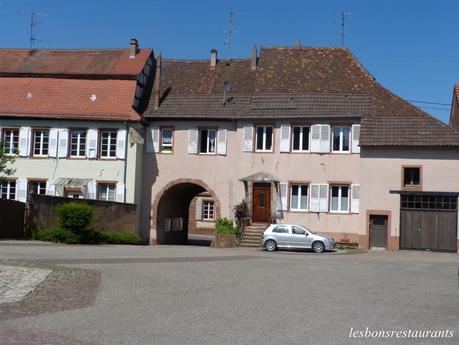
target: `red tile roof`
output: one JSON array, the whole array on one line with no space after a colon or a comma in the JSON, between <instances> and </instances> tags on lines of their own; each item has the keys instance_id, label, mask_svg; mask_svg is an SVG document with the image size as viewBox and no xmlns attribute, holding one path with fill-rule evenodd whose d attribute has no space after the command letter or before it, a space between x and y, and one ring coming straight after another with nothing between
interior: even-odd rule
<instances>
[{"instance_id":1,"label":"red tile roof","mask_svg":"<svg viewBox=\"0 0 459 345\"><path fill-rule=\"evenodd\" d=\"M8 115L12 116L46 118L83 119L92 120L96 119L107 120L140 120L139 116L132 107L136 85L136 80L102 80L78 79L14 77L0 77L0 116Z\"/></svg>"}]
</instances>

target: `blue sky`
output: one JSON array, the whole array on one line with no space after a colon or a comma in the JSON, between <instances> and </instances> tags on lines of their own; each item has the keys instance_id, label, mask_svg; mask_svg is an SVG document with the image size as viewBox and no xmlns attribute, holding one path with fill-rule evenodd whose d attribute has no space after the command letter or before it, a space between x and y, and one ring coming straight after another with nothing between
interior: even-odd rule
<instances>
[{"instance_id":1,"label":"blue sky","mask_svg":"<svg viewBox=\"0 0 459 345\"><path fill-rule=\"evenodd\" d=\"M406 99L444 103L449 105L432 105L417 103L415 105L442 109L423 109L444 121L448 121L453 85L459 81L459 19L459 1L449 0L398 1L324 0L319 1L259 0L255 1L223 0L166 1L146 0L82 0L74 1L52 0L0 0L1 47L28 47L30 11L46 14L37 16L39 23L35 28L38 48L68 48L127 47L130 37L138 38L141 46L160 50L165 57L184 58L208 58L210 49L217 48L221 56L226 56L225 35L230 10L235 10L236 14L231 57L248 57L253 43L259 46L292 45L298 40L305 46L340 46L340 22L338 12L344 11L353 13L347 17L345 44L381 83Z\"/></svg>"}]
</instances>

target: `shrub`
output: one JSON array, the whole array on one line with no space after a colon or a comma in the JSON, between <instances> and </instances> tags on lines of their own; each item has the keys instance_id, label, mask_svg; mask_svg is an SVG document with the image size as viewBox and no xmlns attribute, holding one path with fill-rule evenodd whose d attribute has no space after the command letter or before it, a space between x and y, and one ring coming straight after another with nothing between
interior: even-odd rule
<instances>
[{"instance_id":1,"label":"shrub","mask_svg":"<svg viewBox=\"0 0 459 345\"><path fill-rule=\"evenodd\" d=\"M233 221L230 219L224 218L220 218L215 221L216 232L223 234L236 234L237 230L234 226Z\"/></svg>"},{"instance_id":2,"label":"shrub","mask_svg":"<svg viewBox=\"0 0 459 345\"><path fill-rule=\"evenodd\" d=\"M59 227L54 227L56 228L45 229L37 231L32 234L32 239L37 240L50 242L54 242L71 244L75 244L80 243L81 239L80 237L69 230Z\"/></svg>"},{"instance_id":3,"label":"shrub","mask_svg":"<svg viewBox=\"0 0 459 345\"><path fill-rule=\"evenodd\" d=\"M133 233L120 232L112 231L107 230L100 233L102 236L102 242L108 244L129 244L136 245L140 243L140 238L137 234Z\"/></svg>"},{"instance_id":4,"label":"shrub","mask_svg":"<svg viewBox=\"0 0 459 345\"><path fill-rule=\"evenodd\" d=\"M92 220L94 211L91 206L83 203L69 202L70 203L65 203L58 206L57 207L58 222L59 226L72 232L78 234L87 229L90 224Z\"/></svg>"}]
</instances>

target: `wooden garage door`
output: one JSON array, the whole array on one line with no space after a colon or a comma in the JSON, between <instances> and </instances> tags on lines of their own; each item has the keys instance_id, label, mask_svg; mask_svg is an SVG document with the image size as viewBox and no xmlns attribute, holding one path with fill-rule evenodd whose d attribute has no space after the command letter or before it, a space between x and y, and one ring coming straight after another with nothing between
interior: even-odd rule
<instances>
[{"instance_id":1,"label":"wooden garage door","mask_svg":"<svg viewBox=\"0 0 459 345\"><path fill-rule=\"evenodd\" d=\"M457 252L457 198L446 196L420 196L402 195L401 200L400 223L400 249L443 251Z\"/></svg>"}]
</instances>

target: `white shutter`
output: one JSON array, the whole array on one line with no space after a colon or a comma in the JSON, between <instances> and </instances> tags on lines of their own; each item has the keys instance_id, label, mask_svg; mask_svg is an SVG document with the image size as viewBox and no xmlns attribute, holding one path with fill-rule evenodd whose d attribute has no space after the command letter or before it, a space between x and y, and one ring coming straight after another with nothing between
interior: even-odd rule
<instances>
[{"instance_id":1,"label":"white shutter","mask_svg":"<svg viewBox=\"0 0 459 345\"><path fill-rule=\"evenodd\" d=\"M146 152L149 153L159 152L159 145L160 131L159 127L153 127L147 130L147 141Z\"/></svg>"},{"instance_id":2,"label":"white shutter","mask_svg":"<svg viewBox=\"0 0 459 345\"><path fill-rule=\"evenodd\" d=\"M27 200L27 180L25 179L18 179L16 182L16 197L17 201L24 202L28 201Z\"/></svg>"},{"instance_id":3,"label":"white shutter","mask_svg":"<svg viewBox=\"0 0 459 345\"><path fill-rule=\"evenodd\" d=\"M91 199L95 199L96 197L96 182L93 180L92 180L88 182L88 187L87 185L88 191L88 198Z\"/></svg>"},{"instance_id":4,"label":"white shutter","mask_svg":"<svg viewBox=\"0 0 459 345\"><path fill-rule=\"evenodd\" d=\"M68 153L68 129L59 129L58 151L58 155L60 158L64 158L67 157Z\"/></svg>"},{"instance_id":5,"label":"white shutter","mask_svg":"<svg viewBox=\"0 0 459 345\"><path fill-rule=\"evenodd\" d=\"M116 158L119 159L125 159L126 149L126 135L127 131L125 129L121 129L117 131L117 139L116 154Z\"/></svg>"},{"instance_id":6,"label":"white shutter","mask_svg":"<svg viewBox=\"0 0 459 345\"><path fill-rule=\"evenodd\" d=\"M281 204L279 209L285 211L288 209L288 199L287 195L288 191L288 183L279 183L279 188L280 200Z\"/></svg>"},{"instance_id":7,"label":"white shutter","mask_svg":"<svg viewBox=\"0 0 459 345\"><path fill-rule=\"evenodd\" d=\"M253 151L253 125L251 124L245 124L243 130L243 151L245 152L249 152Z\"/></svg>"},{"instance_id":8,"label":"white shutter","mask_svg":"<svg viewBox=\"0 0 459 345\"><path fill-rule=\"evenodd\" d=\"M188 153L191 154L197 154L198 152L198 140L199 130L196 128L190 128L188 131Z\"/></svg>"},{"instance_id":9,"label":"white shutter","mask_svg":"<svg viewBox=\"0 0 459 345\"><path fill-rule=\"evenodd\" d=\"M360 185L356 184L352 184L351 187L351 213L359 213L359 207L360 189Z\"/></svg>"},{"instance_id":10,"label":"white shutter","mask_svg":"<svg viewBox=\"0 0 459 345\"><path fill-rule=\"evenodd\" d=\"M55 185L53 181L47 181L47 190L46 194L51 196L55 196Z\"/></svg>"},{"instance_id":11,"label":"white shutter","mask_svg":"<svg viewBox=\"0 0 459 345\"><path fill-rule=\"evenodd\" d=\"M217 154L222 155L226 155L227 151L227 129L221 128L218 131L218 137L217 150Z\"/></svg>"},{"instance_id":12,"label":"white shutter","mask_svg":"<svg viewBox=\"0 0 459 345\"><path fill-rule=\"evenodd\" d=\"M325 153L331 152L330 151L330 126L328 125L321 125L320 130L320 152Z\"/></svg>"},{"instance_id":13,"label":"white shutter","mask_svg":"<svg viewBox=\"0 0 459 345\"><path fill-rule=\"evenodd\" d=\"M320 198L319 205L319 211L322 212L328 212L328 197L329 193L328 188L328 184L320 184L319 187L319 200Z\"/></svg>"},{"instance_id":14,"label":"white shutter","mask_svg":"<svg viewBox=\"0 0 459 345\"><path fill-rule=\"evenodd\" d=\"M202 208L203 200L200 198L196 198L196 201L195 220L202 220Z\"/></svg>"},{"instance_id":15,"label":"white shutter","mask_svg":"<svg viewBox=\"0 0 459 345\"><path fill-rule=\"evenodd\" d=\"M58 133L60 131L56 128L51 128L49 132L49 156L52 157L57 157L57 149Z\"/></svg>"},{"instance_id":16,"label":"white shutter","mask_svg":"<svg viewBox=\"0 0 459 345\"><path fill-rule=\"evenodd\" d=\"M30 153L31 139L31 128L29 127L21 127L19 131L19 155L22 157L28 157Z\"/></svg>"},{"instance_id":17,"label":"white shutter","mask_svg":"<svg viewBox=\"0 0 459 345\"><path fill-rule=\"evenodd\" d=\"M289 152L290 150L290 133L291 129L289 124L281 124L280 129L280 152Z\"/></svg>"},{"instance_id":18,"label":"white shutter","mask_svg":"<svg viewBox=\"0 0 459 345\"><path fill-rule=\"evenodd\" d=\"M357 125L352 125L352 153L360 153L359 138L360 140L360 126L359 124Z\"/></svg>"},{"instance_id":19,"label":"white shutter","mask_svg":"<svg viewBox=\"0 0 459 345\"><path fill-rule=\"evenodd\" d=\"M86 152L87 158L93 159L97 158L97 154L98 134L98 130L93 128L89 128L87 132L87 154Z\"/></svg>"},{"instance_id":20,"label":"white shutter","mask_svg":"<svg viewBox=\"0 0 459 345\"><path fill-rule=\"evenodd\" d=\"M320 151L321 145L320 146L321 140L320 142L321 132L321 126L319 125L312 125L311 128L311 152L318 153L322 152Z\"/></svg>"},{"instance_id":21,"label":"white shutter","mask_svg":"<svg viewBox=\"0 0 459 345\"><path fill-rule=\"evenodd\" d=\"M118 182L116 186L116 201L119 202L124 203L125 189L125 184L122 182Z\"/></svg>"},{"instance_id":22,"label":"white shutter","mask_svg":"<svg viewBox=\"0 0 459 345\"><path fill-rule=\"evenodd\" d=\"M310 211L313 212L319 212L320 210L320 205L319 190L319 186L321 185L315 184L311 184L310 187Z\"/></svg>"}]
</instances>

